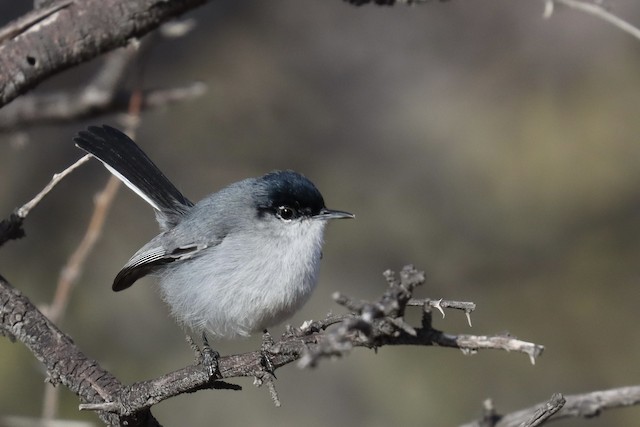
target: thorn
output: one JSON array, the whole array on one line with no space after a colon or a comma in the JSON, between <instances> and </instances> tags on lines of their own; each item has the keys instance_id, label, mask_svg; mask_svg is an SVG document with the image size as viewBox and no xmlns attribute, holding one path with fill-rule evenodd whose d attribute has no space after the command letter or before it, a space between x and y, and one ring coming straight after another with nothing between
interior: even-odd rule
<instances>
[{"instance_id":1,"label":"thorn","mask_svg":"<svg viewBox=\"0 0 640 427\"><path fill-rule=\"evenodd\" d=\"M461 352L466 356L477 354L478 350L477 349L469 348L460 348Z\"/></svg>"},{"instance_id":2,"label":"thorn","mask_svg":"<svg viewBox=\"0 0 640 427\"><path fill-rule=\"evenodd\" d=\"M267 385L273 402L276 407L281 407L281 402L279 398L277 390L275 386L275 383L271 380L267 382Z\"/></svg>"},{"instance_id":3,"label":"thorn","mask_svg":"<svg viewBox=\"0 0 640 427\"><path fill-rule=\"evenodd\" d=\"M194 353L196 357L196 362L199 362L202 358L202 354L200 349L195 342L192 337L188 334L186 334L186 340L191 349Z\"/></svg>"},{"instance_id":4,"label":"thorn","mask_svg":"<svg viewBox=\"0 0 640 427\"><path fill-rule=\"evenodd\" d=\"M469 327L472 327L471 314L471 312L467 310L465 310L465 314L468 322Z\"/></svg>"},{"instance_id":5,"label":"thorn","mask_svg":"<svg viewBox=\"0 0 640 427\"><path fill-rule=\"evenodd\" d=\"M529 353L530 360L531 364L535 366L536 359L534 355L534 354Z\"/></svg>"},{"instance_id":6,"label":"thorn","mask_svg":"<svg viewBox=\"0 0 640 427\"><path fill-rule=\"evenodd\" d=\"M304 332L308 331L311 326L313 322L312 320L305 320L299 329L304 333Z\"/></svg>"},{"instance_id":7,"label":"thorn","mask_svg":"<svg viewBox=\"0 0 640 427\"><path fill-rule=\"evenodd\" d=\"M442 298L437 301L433 303L433 307L437 309L442 315L443 319L445 318L445 313L441 306L443 300Z\"/></svg>"}]
</instances>

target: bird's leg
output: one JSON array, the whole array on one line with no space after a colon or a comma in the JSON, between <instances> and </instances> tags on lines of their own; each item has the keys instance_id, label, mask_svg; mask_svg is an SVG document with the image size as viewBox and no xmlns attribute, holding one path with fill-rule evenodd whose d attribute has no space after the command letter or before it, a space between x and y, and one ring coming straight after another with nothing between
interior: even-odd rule
<instances>
[{"instance_id":1,"label":"bird's leg","mask_svg":"<svg viewBox=\"0 0 640 427\"><path fill-rule=\"evenodd\" d=\"M218 352L212 349L210 346L205 332L203 332L202 337L203 345L201 350L189 334L187 337L187 341L196 355L197 363L206 367L210 378L223 378L219 370L219 366L218 361L220 356Z\"/></svg>"},{"instance_id":2,"label":"bird's leg","mask_svg":"<svg viewBox=\"0 0 640 427\"><path fill-rule=\"evenodd\" d=\"M261 363L265 370L275 378L274 372L275 368L269 356L269 351L271 347L275 344L273 339L270 333L265 329L262 336L262 342L260 351L261 357Z\"/></svg>"}]
</instances>

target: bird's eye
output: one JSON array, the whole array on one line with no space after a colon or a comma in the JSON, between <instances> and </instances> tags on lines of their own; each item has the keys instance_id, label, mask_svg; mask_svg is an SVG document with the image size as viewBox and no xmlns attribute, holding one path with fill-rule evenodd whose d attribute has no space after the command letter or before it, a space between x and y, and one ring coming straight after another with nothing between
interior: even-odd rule
<instances>
[{"instance_id":1,"label":"bird's eye","mask_svg":"<svg viewBox=\"0 0 640 427\"><path fill-rule=\"evenodd\" d=\"M296 210L287 206L281 206L277 208L276 212L276 216L285 221L289 221L293 219L297 216Z\"/></svg>"}]
</instances>

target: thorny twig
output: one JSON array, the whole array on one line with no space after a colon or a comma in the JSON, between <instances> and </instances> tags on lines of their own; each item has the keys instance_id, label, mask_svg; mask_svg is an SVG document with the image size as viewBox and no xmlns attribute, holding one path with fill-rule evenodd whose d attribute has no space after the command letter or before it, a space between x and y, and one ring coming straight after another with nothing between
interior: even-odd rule
<instances>
[{"instance_id":1,"label":"thorny twig","mask_svg":"<svg viewBox=\"0 0 640 427\"><path fill-rule=\"evenodd\" d=\"M198 363L152 380L144 381L128 386L122 386L112 382L116 388L99 400L94 395L89 399L83 396L83 403L92 404L82 408L105 411L118 419L134 419L147 413L150 407L161 401L180 394L204 389L219 388L226 389L239 387L219 380L247 376L257 378L268 384L275 402L279 402L270 374L278 368L302 358L302 366L314 366L320 358L341 354L353 347L363 347L374 348L385 345L444 345L461 349L504 348L504 343L512 339L503 337L462 337L446 334L431 328L431 309L423 310L422 327L411 326L402 319L415 287L423 283L425 274L408 265L403 269L398 278L390 271L385 274L389 286L381 298L373 302L361 301L357 302L345 297L338 298L343 304L357 311L340 316L329 316L322 321L308 322L299 329L291 328L274 343L254 352L221 357L218 361L218 370L213 377L208 367ZM46 359L51 353L39 346L46 344L29 336L30 329L16 329L13 323L2 325L6 332L25 342L29 342L33 350L48 368L54 370L49 374L64 379L65 384L73 388L75 381L83 382L82 371L77 371L78 379L68 375L62 376L54 371L60 366L55 361ZM4 294L9 300L1 305L0 319L12 319L12 309L25 305L13 303L14 299L23 300L25 296L10 292ZM57 342L79 351L70 339ZM264 354L268 352L270 371L265 368ZM537 350L536 357L542 350L542 346L528 344ZM97 362L92 362L93 370L101 369ZM479 345L481 339L488 340L485 346ZM109 373L105 371L99 377L107 377ZM50 322L41 317L40 321ZM37 316L32 321L38 323ZM527 352L532 350L520 349Z\"/></svg>"},{"instance_id":2,"label":"thorny twig","mask_svg":"<svg viewBox=\"0 0 640 427\"><path fill-rule=\"evenodd\" d=\"M569 395L554 394L549 401L537 404L527 408L503 415L498 415L490 402L492 416L465 424L459 427L520 427L533 420L540 419L545 423L552 420L554 421L566 418L590 418L598 415L605 410L636 405L640 405L640 386L629 386L581 394ZM528 425L543 425L541 423Z\"/></svg>"},{"instance_id":3,"label":"thorny twig","mask_svg":"<svg viewBox=\"0 0 640 427\"><path fill-rule=\"evenodd\" d=\"M384 272L389 288L377 302L357 301L340 294L334 294L334 300L352 311L338 323L335 317L327 318L331 325L337 324L332 330L327 332L317 345L305 351L299 363L301 367L315 366L321 357L341 356L356 346L375 348L384 345L435 345L458 348L467 354L471 354L483 349L500 349L528 354L533 364L543 351L543 346L518 340L507 335L493 336L457 335L446 334L432 327L431 307L436 307L442 312L442 306L464 310L469 319L469 314L476 306L472 303L428 299L418 300L412 298L414 288L424 283L424 273L411 266L407 266L402 269L399 279L390 271ZM407 323L403 318L407 306L423 306L422 327L417 328ZM314 330L323 330L327 327L320 322L313 325Z\"/></svg>"}]
</instances>

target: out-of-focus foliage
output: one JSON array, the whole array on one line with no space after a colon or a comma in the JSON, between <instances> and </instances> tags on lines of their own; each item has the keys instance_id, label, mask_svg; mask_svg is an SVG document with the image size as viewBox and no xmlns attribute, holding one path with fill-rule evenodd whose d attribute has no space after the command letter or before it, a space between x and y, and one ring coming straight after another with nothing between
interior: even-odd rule
<instances>
[{"instance_id":1,"label":"out-of-focus foliage","mask_svg":"<svg viewBox=\"0 0 640 427\"><path fill-rule=\"evenodd\" d=\"M509 333L548 347L535 367L523 356L498 352L466 356L454 350L434 348L383 348L378 354L360 349L345 359L305 372L291 366L277 372L282 408L274 408L267 391L255 389L247 379L244 392L202 392L166 401L153 411L165 425L293 425L320 426L455 425L481 415L481 401L491 396L500 411L514 410L549 398L553 392L575 393L639 383L637 362L640 352L637 328L640 272L640 43L601 21L575 11L560 10L549 20L542 19L542 2L496 0L436 2L412 8L351 7L340 1L281 0L277 1L216 1L190 15L199 25L189 37L156 45L146 58L144 86L171 86L199 79L209 84L208 96L179 106L144 114L137 141L188 196L195 200L235 180L279 168L298 169L317 183L330 207L356 212L357 221L333 223L328 233L320 287L292 324L337 310L329 295L336 290L370 299L385 289L381 271L411 262L428 271L429 283L421 295L478 302L472 330L456 313L437 321L437 327L456 333ZM132 253L157 232L150 207L125 190L118 197L97 250L91 255L62 327L89 354L127 382L153 377L191 362L192 355L149 279L118 295L110 292L111 279ZM92 207L92 195L106 182L107 174L95 161L67 179L27 218L27 238L0 249L0 272L39 304L50 302L59 269L80 239ZM88 122L31 130L27 144L13 144L8 136L0 136L0 216L31 198L52 175L80 156L70 138ZM40 366L22 346L0 339L0 415L38 416L43 376ZM76 87L97 65L97 61L48 81L39 91ZM588 426L626 426L638 424L640 408L608 412ZM640 4L635 0L615 0L615 13L640 25ZM94 420L93 414L78 414L76 398L64 392L62 417ZM246 341L215 343L222 354L257 348L258 338ZM6 1L2 18L16 16ZM585 425L585 420L558 423L564 426Z\"/></svg>"}]
</instances>

